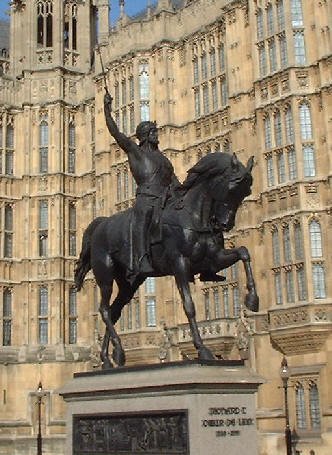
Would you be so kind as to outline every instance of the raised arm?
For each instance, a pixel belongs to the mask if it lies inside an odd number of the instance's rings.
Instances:
[[[112,116],[112,99],[111,95],[107,92],[104,96],[104,110],[107,127],[110,133],[114,138],[120,147],[127,153],[128,153],[133,149],[133,145],[136,146],[136,144],[124,134],[120,132],[118,127]]]

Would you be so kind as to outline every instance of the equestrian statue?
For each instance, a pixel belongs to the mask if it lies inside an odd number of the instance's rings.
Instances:
[[[81,252],[75,268],[75,282],[77,290],[81,290],[85,276],[91,268],[101,293],[100,313],[106,328],[101,350],[101,360],[103,369],[112,368],[113,364],[109,357],[109,342],[113,347],[112,360],[119,366],[125,365],[125,354],[115,327],[124,306],[130,302],[139,286],[149,277],[174,276],[189,324],[194,345],[198,353],[198,358],[204,360],[214,359],[212,352],[205,346],[199,332],[195,315],[195,306],[192,298],[189,284],[194,281],[194,276],[199,274],[201,281],[221,281],[225,278],[217,273],[241,260],[245,268],[247,292],[244,304],[250,311],[258,311],[259,301],[252,272],[249,253],[246,247],[225,249],[223,233],[234,227],[236,212],[244,198],[251,194],[253,156],[244,167],[235,155],[219,152],[209,154],[200,159],[189,171],[186,180],[181,184],[175,175],[172,164],[159,149],[157,128],[155,122],[145,121],[137,125],[136,134],[139,144],[120,132],[112,116],[112,98],[106,89],[104,108],[106,124],[110,133],[127,155],[130,169],[137,184],[136,200],[133,207],[109,217],[98,217],[89,224],[83,235]],[[114,281],[118,288],[118,294],[110,304]]]

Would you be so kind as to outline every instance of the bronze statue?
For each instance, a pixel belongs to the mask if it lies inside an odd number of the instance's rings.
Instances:
[[[151,163],[149,169],[164,163],[166,168],[158,177],[162,190],[148,192],[147,196],[153,200],[149,205],[153,224],[158,216],[158,234],[154,235],[151,229],[153,241],[149,247],[149,264],[144,266],[151,267],[151,272],[145,272],[143,268],[136,270],[133,278],[128,272],[132,268],[131,243],[132,222],[136,215],[135,207],[109,217],[99,217],[92,221],[85,231],[82,240],[82,248],[75,270],[75,282],[78,292],[82,287],[85,275],[92,269],[101,293],[100,313],[106,326],[101,353],[103,368],[109,368],[113,366],[109,358],[109,341],[113,346],[113,360],[118,365],[125,365],[125,354],[114,326],[120,317],[122,309],[132,298],[138,288],[148,276],[174,276],[189,323],[194,345],[198,352],[199,359],[214,359],[213,353],[203,344],[198,328],[195,316],[195,307],[191,295],[189,283],[195,274],[224,270],[240,260],[243,262],[246,275],[248,292],[245,298],[245,306],[252,311],[258,311],[259,302],[251,269],[249,251],[243,246],[225,250],[223,242],[223,232],[233,228],[237,210],[243,199],[251,193],[253,157],[245,166],[238,161],[236,156],[220,152],[208,154],[189,170],[187,178],[179,189],[172,167],[158,154],[158,164]],[[150,180],[144,174],[136,160],[142,149],[116,130],[118,143],[126,148],[132,172],[144,191]],[[152,131],[153,147],[149,142],[147,154],[156,152],[157,144],[156,132]],[[118,286],[118,294],[110,306],[114,280]],[[140,258],[146,252],[147,244],[139,251]],[[111,119],[111,135],[114,126]],[[146,155],[143,151],[143,161]],[[148,164],[150,159],[150,154],[147,159]]]
[[[112,98],[107,89],[104,98],[104,109],[106,123],[109,131],[123,151],[127,154],[130,169],[137,185],[136,198],[131,221],[132,225],[129,246],[131,253],[131,263],[126,275],[132,284],[139,273],[149,274],[153,272],[150,259],[150,242],[160,239],[160,229],[159,222],[161,213],[170,197],[180,190],[181,185],[174,172],[173,164],[162,153],[158,147],[159,142],[156,122],[144,121],[136,127],[136,136],[140,142],[137,144],[119,130],[112,116]],[[201,281],[222,281],[224,277],[217,275],[211,269],[201,274]]]

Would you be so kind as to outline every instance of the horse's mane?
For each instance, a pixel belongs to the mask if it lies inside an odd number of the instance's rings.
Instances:
[[[201,158],[193,167],[189,169],[187,173],[187,177],[182,185],[182,189],[186,192],[195,184],[196,184],[200,181],[208,179],[217,175],[222,174],[231,166],[231,162],[232,156],[226,153],[215,152],[207,155]]]

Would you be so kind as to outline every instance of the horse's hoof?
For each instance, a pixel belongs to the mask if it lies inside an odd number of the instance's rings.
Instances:
[[[259,298],[257,294],[255,293],[248,293],[245,298],[245,305],[250,311],[257,312],[259,311]]]
[[[106,360],[102,362],[102,370],[106,370],[114,368],[113,367],[113,365],[109,359],[106,359]]]
[[[124,366],[125,364],[125,353],[123,349],[118,347],[117,347],[113,349],[112,357],[115,363],[119,366]]]
[[[217,359],[215,357],[209,349],[205,347],[200,347],[198,351],[198,359],[201,360],[213,360]]]

